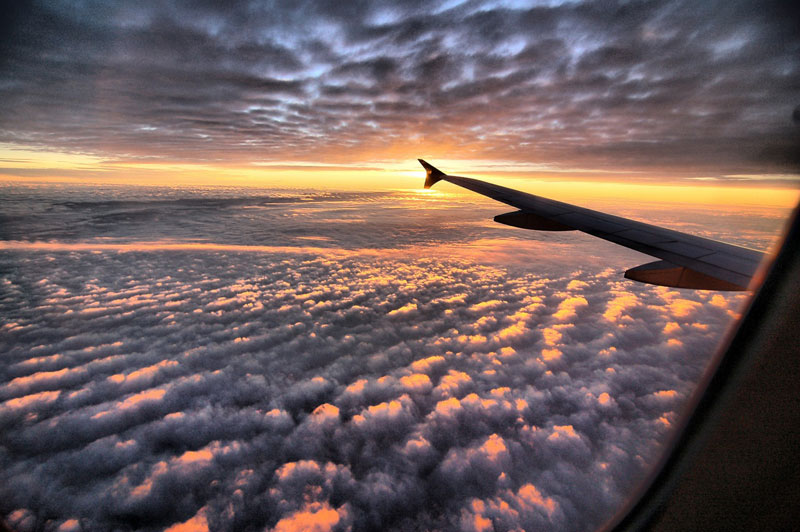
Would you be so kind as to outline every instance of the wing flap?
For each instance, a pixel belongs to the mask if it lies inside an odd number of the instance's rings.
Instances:
[[[626,271],[623,277],[645,283],[669,287],[714,290],[744,291],[747,287],[716,278],[691,269],[673,264],[667,261],[660,260],[639,266]]]
[[[535,214],[520,210],[495,216],[493,221],[503,224],[515,227],[534,230],[553,231],[570,231],[575,229],[552,219],[542,217]]]

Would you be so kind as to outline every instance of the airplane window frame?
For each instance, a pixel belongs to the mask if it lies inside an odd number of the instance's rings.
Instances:
[[[780,432],[793,429],[796,436],[800,425],[800,357],[796,346],[800,327],[800,208],[798,204],[789,219],[782,243],[772,261],[761,266],[763,283],[754,290],[746,310],[736,326],[721,343],[686,406],[680,421],[657,464],[623,507],[598,531],[619,532],[654,530],[789,530],[800,518],[800,448],[792,437]]]

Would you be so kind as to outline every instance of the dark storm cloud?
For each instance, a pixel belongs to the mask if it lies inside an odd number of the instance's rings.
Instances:
[[[14,9],[3,45],[0,126],[0,141],[120,156],[147,155],[186,160],[238,158],[325,160],[374,153],[393,143],[420,150],[443,139],[463,156],[590,167],[668,167],[691,172],[797,171],[798,128],[792,123],[800,74],[797,10],[782,2],[644,2],[574,2],[536,6],[523,2],[492,3],[464,2],[440,10],[421,3],[368,2],[238,3],[219,9],[209,4],[45,3]]]
[[[109,529],[124,526],[155,530],[190,520],[214,530],[266,527],[289,531],[315,522],[321,529],[486,529],[538,528],[585,529],[603,520],[643,472],[703,367],[704,360],[742,297],[634,285],[603,269],[562,275],[566,265],[544,266],[551,274],[517,272],[464,260],[405,257],[312,255],[296,253],[148,252],[4,252],[3,261],[24,266],[5,268],[0,308],[6,320],[0,342],[7,363],[0,370],[0,488],[3,514],[22,531],[37,526]]]

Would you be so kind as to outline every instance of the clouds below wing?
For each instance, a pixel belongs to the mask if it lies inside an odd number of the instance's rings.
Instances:
[[[78,522],[107,529],[125,523],[144,528],[161,528],[184,522],[213,529],[245,527],[381,528],[509,529],[548,526],[582,530],[601,521],[646,469],[719,336],[734,314],[740,297],[636,286],[599,271],[551,275],[520,273],[454,258],[438,262],[427,259],[370,256],[349,258],[286,254],[163,251],[119,252],[6,252],[16,265],[4,281],[2,349],[7,361],[0,371],[1,509],[22,531],[46,520],[67,528]]]

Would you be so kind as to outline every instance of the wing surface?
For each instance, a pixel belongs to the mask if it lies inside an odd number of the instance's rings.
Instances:
[[[625,278],[647,283],[673,287],[718,290],[747,290],[765,255],[759,251],[700,237],[592,210],[530,194],[471,178],[447,175],[420,158],[420,162],[427,172],[425,188],[429,188],[438,181],[444,180],[514,207],[517,211],[496,216],[494,220],[500,223],[529,229],[554,231],[577,230],[661,259],[625,271]]]

